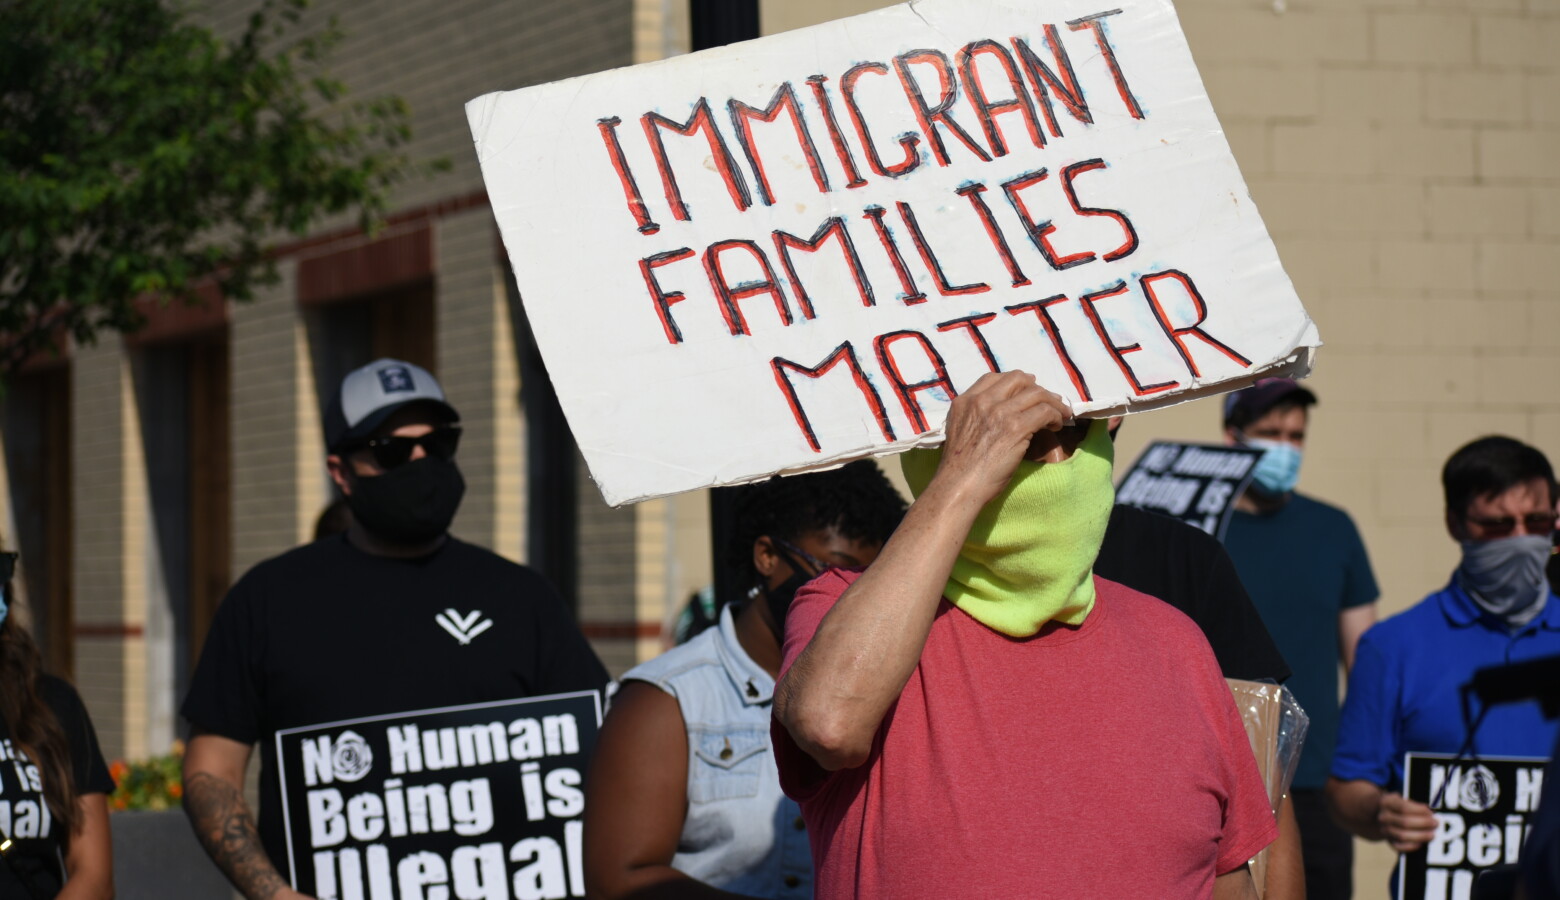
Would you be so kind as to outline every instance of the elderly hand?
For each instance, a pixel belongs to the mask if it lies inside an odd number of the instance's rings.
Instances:
[[[981,507],[1006,487],[1020,461],[1024,459],[1037,432],[1059,430],[1072,421],[1072,411],[1064,398],[1040,386],[1032,375],[1019,371],[986,374],[952,402],[945,424],[945,439],[941,461],[933,482],[967,492]]]

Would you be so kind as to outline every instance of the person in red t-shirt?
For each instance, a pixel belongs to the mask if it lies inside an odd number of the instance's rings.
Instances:
[[[816,897],[1127,898],[1256,898],[1247,862],[1276,836],[1272,812],[1233,699],[1199,628],[1174,608],[1090,573],[1111,509],[1111,448],[1104,421],[1074,423],[1065,402],[1022,372],[986,375],[952,403],[941,450],[911,450],[901,461],[917,499],[871,569],[863,573],[829,572],[799,592],[789,614],[772,730],[783,788],[801,804],[813,844]]]

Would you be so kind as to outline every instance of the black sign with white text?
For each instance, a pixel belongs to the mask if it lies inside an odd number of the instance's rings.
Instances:
[[[1401,900],[1469,900],[1476,875],[1484,869],[1516,863],[1540,800],[1545,759],[1485,757],[1461,760],[1445,755],[1409,753],[1405,762],[1405,796],[1431,806],[1439,822],[1434,839],[1423,848],[1400,857],[1398,894]]]
[[[428,900],[453,897],[483,900],[584,897],[581,848],[584,770],[602,719],[599,693],[584,692],[403,713],[285,730],[276,734],[291,885],[318,900]]]
[[[1147,509],[1184,521],[1222,540],[1236,500],[1246,488],[1262,451],[1244,447],[1156,442],[1148,447],[1127,472],[1117,490],[1116,503]]]

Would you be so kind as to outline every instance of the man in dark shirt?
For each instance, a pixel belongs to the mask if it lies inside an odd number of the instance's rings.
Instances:
[[[349,529],[259,564],[236,583],[219,608],[182,711],[196,729],[184,762],[185,807],[198,836],[220,868],[249,900],[293,900],[301,896],[287,885],[287,844],[280,791],[277,731],[396,713],[604,688],[609,677],[552,587],[533,571],[452,537],[447,530],[463,496],[464,482],[453,458],[460,434],[457,414],[430,373],[406,362],[383,359],[348,374],[334,397],[325,422],[329,472],[352,508]],[[245,772],[255,742],[262,746],[259,827],[243,796]]]
[[[1135,507],[1116,505],[1112,511],[1105,539],[1094,569],[1094,573],[1170,603],[1191,618],[1204,632],[1226,677],[1256,681],[1267,680],[1283,683],[1291,673],[1246,591],[1227,552],[1217,539],[1182,521]]]
[[[1359,531],[1345,511],[1295,491],[1315,394],[1290,379],[1269,378],[1225,397],[1225,440],[1264,451],[1251,484],[1239,499],[1223,540],[1245,586],[1294,674],[1287,685],[1310,717],[1310,727],[1291,792],[1301,832],[1309,897],[1315,900],[1347,900],[1352,894],[1353,839],[1329,817],[1324,792],[1338,728],[1339,665],[1350,669],[1360,635],[1374,622],[1377,588]]]

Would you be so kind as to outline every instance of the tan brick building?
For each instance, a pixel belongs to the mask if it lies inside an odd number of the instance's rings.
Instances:
[[[347,368],[388,351],[432,364],[469,423],[461,460],[471,487],[455,531],[517,559],[533,560],[571,588],[583,623],[615,673],[653,651],[666,612],[708,579],[707,503],[702,494],[607,510],[551,418],[486,205],[461,106],[476,95],[678,53],[687,46],[687,5],[679,0],[538,0],[532,3],[324,0],[314,14],[338,14],[349,33],[335,68],[359,94],[400,93],[416,112],[414,155],[448,157],[453,171],[398,192],[391,227],[371,243],[336,222],[287,250],[280,283],[249,306],[218,306],[204,315],[165,315],[133,343],[112,339],[23,378],[4,408],[4,535],[22,549],[33,618],[55,664],[75,673],[111,755],[157,752],[175,734],[174,702],[205,619],[228,581],[257,561],[306,539],[328,495],[319,425],[320,393]],[[1457,556],[1442,527],[1437,469],[1454,447],[1486,432],[1510,433],[1560,457],[1560,288],[1546,269],[1560,254],[1560,4],[1544,0],[1185,0],[1178,9],[1214,105],[1288,270],[1325,340],[1311,384],[1319,395],[1302,488],[1350,510],[1362,530],[1382,587],[1384,615],[1401,610],[1444,581]],[[1118,451],[1128,460],[1151,438],[1217,439],[1218,404],[1205,401],[1132,422]],[[763,5],[763,30],[772,33],[883,6],[873,0],[791,0]],[[1358,881],[1363,896],[1384,880],[1390,857],[1377,846],[1362,853]],[[250,3],[212,3],[229,27]]]

